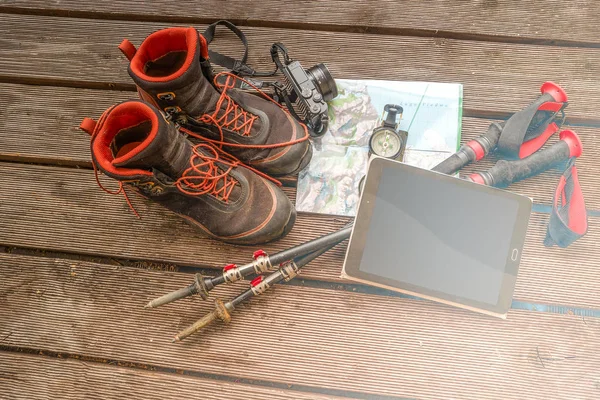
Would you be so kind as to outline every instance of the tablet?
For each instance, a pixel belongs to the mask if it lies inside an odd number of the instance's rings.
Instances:
[[[342,277],[388,289],[504,318],[510,307],[532,204],[531,198],[435,172],[407,165],[397,161],[375,157],[370,162],[344,264]]]

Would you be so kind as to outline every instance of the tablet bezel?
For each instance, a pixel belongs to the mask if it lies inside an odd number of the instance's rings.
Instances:
[[[379,157],[370,159],[367,176],[365,180],[353,229],[350,239],[342,272],[342,277],[353,280],[423,298],[445,303],[499,317],[504,318],[511,305],[512,299],[532,205],[531,199],[511,192],[475,183],[440,173],[411,166],[400,162]],[[498,301],[494,305],[425,288],[359,270],[364,250],[371,218],[382,173],[384,169],[402,170],[419,175],[420,179],[428,179],[434,181],[445,181],[466,189],[484,192],[497,196],[505,197],[517,202],[518,206],[517,215],[506,260],[505,271]],[[518,252],[516,259],[512,255],[516,248]]]

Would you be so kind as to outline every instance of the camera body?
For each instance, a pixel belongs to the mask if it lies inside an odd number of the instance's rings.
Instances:
[[[281,43],[274,43],[271,48],[271,57],[276,66],[276,71],[280,71],[283,75],[283,83],[274,85],[277,96],[282,98],[291,113],[308,127],[311,136],[320,137],[326,133],[329,121],[327,101],[331,100],[338,95],[336,83],[326,66],[320,63],[308,69],[304,69],[300,63],[291,59],[285,46]]]
[[[208,26],[203,35],[208,44],[213,41],[217,25],[223,25],[233,32],[241,41],[245,50],[242,58],[238,60],[221,54],[215,51],[209,50],[211,62],[229,69],[231,73],[245,78],[235,82],[234,87],[244,90],[251,91],[259,90],[264,87],[272,87],[274,91],[271,95],[274,100],[281,104],[285,104],[290,113],[298,120],[306,125],[312,137],[320,137],[326,133],[329,121],[327,103],[338,95],[336,83],[326,66],[320,63],[308,69],[304,69],[299,62],[291,59],[287,49],[282,43],[276,42],[271,46],[270,55],[277,68],[270,72],[258,72],[246,64],[248,56],[248,43],[244,33],[231,22],[224,20],[220,20]],[[274,77],[280,71],[283,75],[282,82],[264,82],[253,78]],[[209,62],[208,73],[212,74]],[[226,80],[225,76],[220,78]]]
[[[302,66],[298,61],[293,61],[280,68],[284,76],[285,89],[290,101],[296,106],[296,110],[301,118],[310,129],[312,136],[319,137],[326,133],[329,121],[328,114],[328,107],[326,101],[333,99],[337,96],[337,88],[334,80],[324,64],[318,64],[306,70]]]

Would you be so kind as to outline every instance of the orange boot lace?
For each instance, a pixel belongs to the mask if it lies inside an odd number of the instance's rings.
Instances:
[[[196,196],[207,194],[214,195],[217,199],[227,202],[234,188],[238,181],[228,174],[236,167],[244,167],[281,187],[281,182],[243,163],[233,156],[228,154],[208,143],[200,143],[192,147],[192,154],[190,158],[190,167],[183,172],[181,177],[175,181],[174,185],[184,194]],[[118,181],[120,187],[116,190],[108,190],[100,181],[98,168],[95,162],[92,162],[96,182],[103,191],[109,194],[116,195],[123,194],[127,204],[137,218],[142,218],[133,205],[125,189],[124,183],[133,181]],[[95,125],[91,136],[92,140],[100,131],[107,117],[115,106],[112,106],[104,112]],[[204,154],[199,150],[203,149],[210,154]],[[218,163],[227,169],[219,168]]]
[[[225,128],[238,133],[242,136],[250,136],[253,124],[258,118],[258,117],[242,109],[226,92],[235,86],[236,80],[240,80],[257,91],[259,95],[275,104],[286,113],[290,114],[286,109],[250,82],[238,76],[228,72],[221,72],[214,76],[214,84],[221,92],[215,112],[211,114],[205,114],[196,120],[201,122],[214,125],[218,128],[220,135],[220,140],[216,140],[204,137],[197,133],[180,126],[180,130],[190,136],[212,143],[222,149],[223,146],[233,147],[263,149],[269,149],[290,146],[308,140],[309,136],[307,127],[302,123],[300,123],[304,130],[304,136],[298,139],[285,142],[266,145],[251,145],[225,142],[224,137],[223,128]],[[219,76],[226,76],[225,84],[218,83]],[[222,105],[225,105],[225,111],[222,111]]]
[[[190,167],[184,171],[181,177],[175,182],[175,186],[183,193],[196,196],[207,194],[214,195],[217,199],[227,202],[235,186],[238,182],[229,175],[232,169],[241,163],[236,160],[227,160],[224,158],[220,158],[217,149],[208,144],[199,144],[192,148],[193,152],[190,161]],[[215,162],[218,162],[227,169],[221,172]],[[204,154],[199,151],[201,148],[211,154],[209,155]]]

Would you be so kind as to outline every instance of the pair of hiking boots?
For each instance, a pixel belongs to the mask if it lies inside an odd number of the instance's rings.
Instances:
[[[90,134],[92,159],[95,170],[119,181],[120,189],[116,193],[123,193],[131,206],[124,187],[132,187],[139,193],[171,210],[213,238],[236,244],[259,244],[279,238],[290,232],[297,214],[290,201],[269,176],[277,177],[293,174],[305,167],[310,160],[312,152],[306,128],[271,99],[233,89],[236,77],[226,73],[215,80],[209,61],[207,41],[193,28],[170,28],[155,32],[146,38],[137,50],[127,39],[119,47],[130,61],[128,72],[135,82],[142,101],[127,101],[111,107],[96,121],[86,117],[80,127]]]

